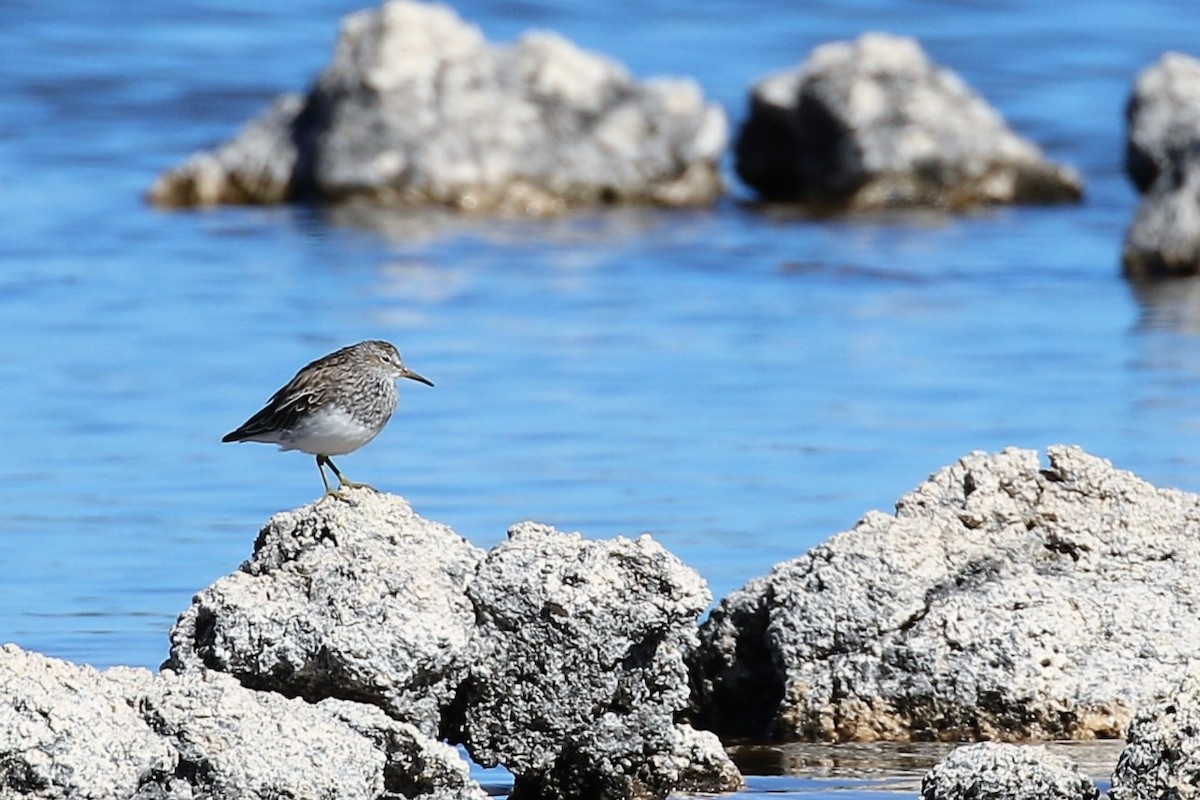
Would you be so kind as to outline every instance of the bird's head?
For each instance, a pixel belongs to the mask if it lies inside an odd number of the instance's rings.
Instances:
[[[403,362],[401,355],[397,348],[389,342],[378,340],[374,340],[367,343],[371,350],[372,356],[386,369],[392,372],[395,378],[406,378],[420,382],[432,387],[433,382],[408,368]]]

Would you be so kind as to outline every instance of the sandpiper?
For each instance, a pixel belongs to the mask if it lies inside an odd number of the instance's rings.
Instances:
[[[331,460],[331,456],[351,453],[371,441],[388,423],[398,403],[397,378],[407,378],[433,386],[431,381],[406,367],[397,348],[386,341],[369,340],[345,347],[308,364],[270,398],[265,407],[236,429],[223,437],[222,442],[246,441],[278,444],[282,450],[298,450],[315,456],[325,489],[325,496],[340,497],[339,491],[347,487],[373,487],[347,480]],[[324,468],[327,464],[339,481],[339,490],[331,489]]]

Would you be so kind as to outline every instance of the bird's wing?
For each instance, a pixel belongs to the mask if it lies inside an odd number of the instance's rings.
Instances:
[[[294,429],[298,420],[306,414],[313,407],[321,404],[322,394],[319,388],[311,382],[306,367],[269,399],[265,406],[234,431],[226,435],[222,441],[239,441],[266,433],[290,430]]]

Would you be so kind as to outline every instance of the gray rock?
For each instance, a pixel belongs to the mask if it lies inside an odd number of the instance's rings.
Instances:
[[[1135,280],[1200,274],[1200,147],[1196,152],[1185,156],[1160,175],[1139,205],[1124,241],[1122,251],[1122,266],[1125,276]]]
[[[1200,108],[1200,60],[1171,51],[1139,75],[1127,106],[1126,170],[1137,189],[1145,194],[1124,241],[1121,266],[1127,278],[1140,279],[1200,273]]]
[[[211,206],[221,204],[279,204],[287,201],[297,188],[293,185],[299,153],[294,138],[294,123],[304,104],[304,98],[296,93],[279,96],[261,116],[244,126],[235,139],[219,146],[212,152],[197,152],[183,164],[160,177],[148,193],[153,203],[168,207]]]
[[[364,200],[385,205],[441,205],[472,211],[543,215],[573,207],[617,202],[674,206],[708,204],[722,191],[718,165],[728,137],[723,111],[705,100],[696,83],[684,80],[635,81],[619,63],[581,50],[553,33],[530,33],[510,47],[493,46],[446,6],[393,0],[345,18],[333,60],[301,104],[288,96],[216,153],[198,155],[160,177],[148,194],[152,203],[167,206],[225,203],[274,203],[285,199]]]
[[[104,672],[31,653],[9,645],[0,649],[0,797],[130,800],[252,800],[287,797],[299,800],[416,797],[432,800],[485,800],[485,792],[469,778],[469,769],[453,749],[425,737],[411,725],[393,720],[377,708],[332,699],[315,705],[273,693],[247,690],[229,676],[210,672],[153,674],[143,669],[115,668]]]
[[[718,738],[712,732],[696,730],[688,724],[676,724],[675,729],[677,737],[672,743],[674,751],[666,762],[670,765],[671,779],[675,782],[671,791],[679,793],[712,793],[736,791],[745,787],[741,774]]]
[[[957,210],[980,204],[1069,202],[1080,199],[1084,186],[1076,171],[1047,161],[1037,146],[1013,133],[997,112],[955,74],[932,63],[915,39],[872,33],[853,41],[826,44],[816,49],[800,67],[762,79],[753,89],[749,117],[736,142],[736,169],[741,178],[767,200],[801,202],[820,212],[922,207]]]
[[[689,699],[684,650],[696,643],[696,618],[711,598],[702,579],[646,536],[636,541],[588,542],[531,524],[519,526],[487,557],[448,528],[415,515],[404,499],[364,489],[350,492],[350,503],[325,501],[274,516],[260,534],[252,557],[238,570],[199,593],[173,629],[171,657],[165,666],[190,674],[212,669],[230,673],[246,686],[317,700],[333,698],[377,705],[393,716],[465,744],[479,763],[506,766],[517,776],[514,796],[662,797],[676,788],[736,789],[741,779],[716,737],[674,721]]]
[[[703,579],[648,537],[592,542],[526,522],[511,529],[508,540],[491,551],[468,589],[479,620],[469,649],[472,668],[462,694],[461,737],[473,758],[486,766],[502,763],[515,774],[514,798],[661,798],[676,788],[725,792],[739,787],[740,778],[715,737],[676,723],[675,716],[687,706],[688,688],[684,654],[695,643],[695,619],[711,599]]]
[[[167,791],[180,760],[175,750],[148,726],[128,698],[140,687],[145,691],[153,680],[149,672],[117,668],[104,675],[89,667],[73,665],[22,650],[11,644],[0,647],[0,798],[21,797],[97,799],[134,797],[141,786],[155,782],[152,776],[161,776],[165,796],[187,796]]]
[[[1192,800],[1200,797],[1200,673],[1194,664],[1180,670],[1184,676],[1180,685],[1162,702],[1142,709],[1137,713],[1126,734],[1126,746],[1120,756],[1112,777],[1111,800],[1161,800],[1165,798]]]
[[[692,661],[697,724],[725,735],[821,740],[991,739],[996,740],[1120,737],[1134,710],[1165,695],[1177,680],[1178,666],[1200,655],[1200,539],[1200,496],[1156,487],[1074,447],[1049,447],[1050,468],[1042,469],[1034,451],[1010,449],[997,454],[973,453],[937,473],[898,502],[894,516],[872,511],[854,527],[725,598],[701,629],[701,646]]]
[[[1047,752],[1044,747],[985,742],[956,748],[929,771],[923,779],[920,794],[922,800],[1095,800],[1100,796],[1096,785],[1068,758]]]
[[[1127,136],[1126,141],[1126,171],[1140,193],[1148,191],[1164,172],[1171,172],[1200,142],[1200,60],[1180,53],[1167,52],[1157,62],[1140,73],[1126,107]]]
[[[330,697],[373,703],[431,735],[439,731],[442,708],[451,702],[465,668],[464,653],[474,622],[474,610],[464,590],[484,554],[446,526],[420,518],[402,498],[365,489],[351,491],[352,502],[325,501],[275,515],[260,533],[252,557],[237,570],[199,593],[171,630],[171,656],[164,666],[179,671],[213,669],[232,674],[248,687],[273,690],[315,701]]]

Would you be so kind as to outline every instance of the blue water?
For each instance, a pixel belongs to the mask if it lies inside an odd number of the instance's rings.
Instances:
[[[911,34],[988,98],[1018,130],[1085,174],[1089,195],[1081,206],[990,211],[959,218],[907,216],[814,222],[749,209],[741,186],[711,211],[612,211],[547,222],[499,222],[410,213],[352,219],[307,208],[166,213],[147,208],[141,196],[159,171],[228,136],[280,91],[302,89],[328,60],[338,19],[361,0],[98,2],[9,0],[0,7],[0,444],[0,640],[91,664],[157,665],[166,655],[168,627],[196,591],[239,565],[269,514],[313,500],[322,487],[310,457],[218,441],[308,360],[361,337],[389,338],[437,388],[404,385],[400,414],[374,444],[338,462],[349,476],[405,495],[417,509],[487,548],[513,523],[531,517],[598,538],[649,531],[706,577],[718,597],[895,500],[935,470],[971,450],[1075,442],[1158,484],[1200,491],[1200,284],[1185,281],[1138,293],[1119,277],[1119,245],[1137,201],[1121,171],[1123,106],[1136,73],[1166,51],[1200,43],[1200,17],[1185,0],[1060,4],[1039,2],[596,3],[477,0],[456,7],[495,41],[547,27],[625,63],[636,75],[691,74],[738,124],[754,79],[801,61],[816,44],[874,29]]]

